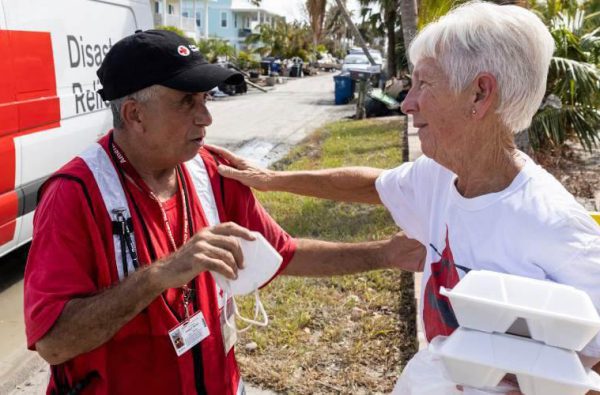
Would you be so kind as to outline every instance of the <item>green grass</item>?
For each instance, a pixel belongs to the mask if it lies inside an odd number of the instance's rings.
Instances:
[[[415,340],[409,333],[413,323],[399,319],[406,304],[413,300],[402,300],[400,272],[378,271],[365,274],[321,279],[281,277],[261,291],[261,298],[270,317],[270,325],[265,329],[253,329],[242,335],[236,350],[245,379],[266,388],[287,393],[373,393],[390,391],[403,364],[414,352]],[[400,131],[404,124],[402,119],[386,120],[342,121],[330,124],[315,133],[274,167],[289,170],[361,165],[385,168],[396,167],[400,162]],[[352,242],[385,238],[398,231],[387,211],[381,206],[345,204],[282,193],[257,193],[258,198],[280,225],[294,237]],[[245,316],[250,316],[253,297],[239,299]],[[246,351],[245,345],[253,341],[259,346],[253,351]]]

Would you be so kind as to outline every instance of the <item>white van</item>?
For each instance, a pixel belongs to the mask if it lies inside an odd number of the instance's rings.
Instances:
[[[32,234],[32,219],[37,200],[38,189],[48,176],[111,128],[111,116],[107,106],[96,92],[100,88],[96,72],[105,55],[114,43],[138,29],[146,30],[154,26],[149,0],[0,0],[0,256],[29,241]]]

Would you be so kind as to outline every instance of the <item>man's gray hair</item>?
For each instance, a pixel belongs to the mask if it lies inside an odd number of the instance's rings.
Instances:
[[[515,133],[528,127],[544,96],[549,65],[554,51],[554,40],[542,21],[533,13],[519,6],[494,4],[475,1],[459,6],[435,22],[428,25],[416,36],[409,49],[410,60],[416,65],[422,58],[433,58],[437,60],[449,79],[451,88],[457,93],[467,88],[479,73],[488,72],[496,77],[500,96],[497,112],[507,127]]]
[[[145,88],[133,93],[123,97],[110,101],[110,107],[112,112],[113,118],[113,127],[116,129],[121,129],[125,126],[123,120],[121,117],[121,112],[122,106],[126,101],[131,99],[141,103],[146,102],[150,100],[156,96],[158,91],[159,87],[158,85],[152,85],[152,86]]]

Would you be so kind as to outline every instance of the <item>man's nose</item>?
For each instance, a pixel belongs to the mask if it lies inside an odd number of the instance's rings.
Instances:
[[[413,88],[411,88],[408,93],[407,95],[401,104],[401,109],[403,113],[408,114],[412,114],[417,111],[417,106],[416,95],[413,90]]]
[[[198,108],[197,112],[195,116],[194,123],[197,125],[206,126],[210,126],[212,123],[212,117],[208,109],[205,104],[200,104]]]

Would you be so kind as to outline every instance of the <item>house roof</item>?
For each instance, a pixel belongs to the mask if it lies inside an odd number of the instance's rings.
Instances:
[[[267,8],[261,6],[257,6],[253,4],[248,0],[232,0],[231,10],[235,11],[242,12],[242,11],[251,12],[259,11],[273,15],[282,16],[278,13],[272,11]]]

